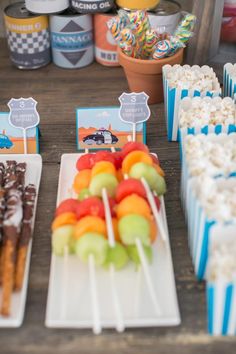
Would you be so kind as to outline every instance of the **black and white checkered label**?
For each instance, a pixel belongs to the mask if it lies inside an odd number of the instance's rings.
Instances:
[[[50,41],[48,28],[43,30],[39,32],[25,33],[17,33],[7,30],[7,35],[9,48],[11,52],[14,52],[20,54],[33,54],[42,52],[46,50],[50,47]]]

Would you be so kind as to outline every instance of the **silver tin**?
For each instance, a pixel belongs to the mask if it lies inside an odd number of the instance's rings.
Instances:
[[[32,15],[25,7],[24,2],[17,2],[19,3],[12,4],[5,8],[4,12],[7,40],[10,53],[10,58],[13,64],[20,69],[36,69],[47,65],[51,60],[50,42],[48,22],[48,17],[46,16]]]
[[[89,14],[84,15],[82,14],[74,14],[70,11],[67,11],[60,15],[54,15],[50,17],[50,29],[52,53],[52,56],[54,64],[60,67],[70,69],[81,68],[91,64],[94,60],[93,24],[92,16]]]

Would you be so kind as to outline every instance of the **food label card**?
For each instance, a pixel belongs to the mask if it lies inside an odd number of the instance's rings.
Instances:
[[[119,114],[120,107],[101,107],[91,108],[78,108],[76,111],[77,137],[77,146],[79,150],[89,149],[93,150],[102,149],[108,149],[112,147],[120,150],[128,141],[128,137],[132,135],[132,125],[121,121]],[[136,125],[136,140],[141,142],[146,143],[146,123],[142,123]]]
[[[12,126],[9,122],[9,113],[0,112],[0,154],[24,154],[24,139],[23,135],[22,130]],[[28,153],[32,154],[39,153],[39,127],[34,127],[36,128],[31,128],[26,130],[27,138],[27,149]]]

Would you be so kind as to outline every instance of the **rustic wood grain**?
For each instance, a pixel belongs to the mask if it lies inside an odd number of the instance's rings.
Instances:
[[[197,282],[194,276],[188,249],[186,229],[179,197],[180,169],[178,143],[167,143],[163,105],[155,105],[151,107],[152,116],[148,124],[147,142],[152,151],[157,152],[167,175],[168,192],[166,196],[166,206],[178,295],[182,319],[182,324],[177,327],[134,329],[128,329],[124,334],[118,334],[112,330],[107,330],[99,337],[93,336],[90,330],[56,330],[48,329],[44,327],[50,260],[50,225],[55,207],[60,158],[62,153],[76,152],[75,135],[75,108],[79,106],[114,105],[118,103],[117,98],[123,90],[127,90],[127,85],[121,68],[107,68],[94,64],[87,68],[75,71],[63,70],[51,65],[40,70],[24,72],[13,68],[9,61],[5,45],[0,40],[0,45],[3,49],[0,53],[0,111],[7,111],[7,102],[11,97],[34,96],[39,102],[39,109],[41,117],[41,151],[44,164],[38,206],[30,272],[30,276],[25,318],[23,325],[20,329],[0,329],[0,352],[4,354],[38,354],[42,353],[51,354],[57,353],[62,354],[113,354],[117,353],[121,354],[171,354],[175,353],[188,354],[222,354],[223,350],[227,354],[235,353],[236,340],[223,338],[217,339],[210,338],[206,333],[206,313],[204,284]]]

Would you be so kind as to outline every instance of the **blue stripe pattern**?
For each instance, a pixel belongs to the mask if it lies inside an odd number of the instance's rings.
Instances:
[[[223,335],[227,335],[228,333],[228,329],[230,314],[232,302],[233,286],[232,284],[229,284],[226,289],[225,296],[224,312],[222,329],[222,333]]]
[[[211,334],[213,334],[214,322],[214,286],[207,284],[207,289],[206,287],[207,295],[207,304],[208,322],[208,332]]]

